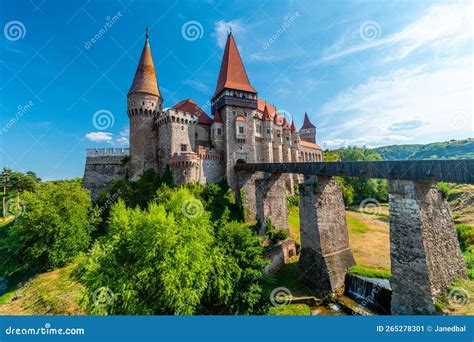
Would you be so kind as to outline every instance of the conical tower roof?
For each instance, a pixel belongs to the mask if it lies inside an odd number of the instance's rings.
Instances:
[[[145,44],[143,48],[138,66],[135,75],[133,82],[128,94],[135,93],[147,93],[152,95],[161,96],[160,93],[159,88],[152,57],[149,43],[148,28],[146,32],[146,37]]]
[[[214,96],[221,92],[225,88],[238,90],[256,93],[256,90],[251,85],[234,39],[232,33],[229,33],[225,47],[218,80]]]
[[[302,129],[315,128],[315,127],[311,122],[306,112],[305,113],[304,122],[302,127],[300,128]]]
[[[263,113],[262,120],[266,121],[270,121],[273,119],[271,119],[267,105],[265,104],[264,110]]]
[[[293,119],[292,118],[292,122],[290,128],[290,129],[292,132],[296,132],[296,129],[295,124]]]

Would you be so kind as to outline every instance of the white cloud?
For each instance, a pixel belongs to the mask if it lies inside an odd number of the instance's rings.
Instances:
[[[466,43],[473,39],[472,20],[472,5],[471,1],[433,6],[426,11],[424,15],[412,22],[396,33],[384,37],[382,33],[380,38],[360,44],[353,45],[363,39],[358,34],[359,28],[341,38],[330,47],[324,50],[322,57],[310,65],[315,65],[333,60],[376,47],[389,45],[393,47],[384,59],[385,61],[389,61],[402,59],[408,56],[416,50],[426,46],[439,49],[452,48]],[[378,23],[383,28],[383,23]]]
[[[401,131],[406,130],[404,131],[412,130],[416,129],[428,124],[428,122],[423,120],[419,118],[414,118],[412,119],[394,122],[386,128],[390,131]]]
[[[108,132],[90,132],[85,135],[85,138],[91,141],[96,142],[107,142],[112,140],[113,138],[113,134]]]
[[[211,91],[209,89],[203,82],[195,80],[191,80],[190,79],[182,81],[182,83],[190,86],[196,90],[203,93],[207,93]]]
[[[220,48],[224,49],[229,29],[232,28],[232,33],[239,33],[244,32],[244,28],[240,20],[236,20],[228,21],[228,22],[222,20],[215,22],[214,27],[213,37],[216,38],[217,44]]]
[[[434,141],[443,137],[468,137],[473,135],[474,130],[472,113],[473,109],[471,100],[473,91],[472,78],[472,64],[470,56],[447,59],[433,63],[429,66],[423,65],[397,70],[382,76],[373,77],[364,83],[344,91],[322,106],[318,131],[330,142],[340,139],[359,144],[387,145],[384,139],[389,139],[391,143],[404,142],[404,137],[416,137],[418,141]],[[390,135],[391,131],[396,131],[397,135]]]
[[[353,139],[331,139],[322,141],[323,147],[329,149],[335,149],[343,147],[354,146],[365,146],[370,148],[398,143],[408,142],[414,138],[401,135],[395,135],[373,136],[369,135]]]

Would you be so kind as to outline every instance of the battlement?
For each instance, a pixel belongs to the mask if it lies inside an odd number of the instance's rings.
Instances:
[[[175,123],[188,124],[198,124],[198,116],[184,111],[173,108],[169,108],[165,110],[167,111],[162,112],[156,122],[159,125],[165,124],[171,122]]]
[[[198,146],[196,152],[199,158],[204,159],[223,160],[223,152],[219,150],[212,148],[202,146]]]
[[[129,156],[130,154],[130,149],[128,148],[95,148],[93,149],[87,149],[87,158],[101,157],[104,156]]]
[[[185,167],[198,165],[199,163],[199,158],[197,154],[193,152],[182,152],[180,153],[175,153],[172,155],[168,157],[168,164],[171,166],[185,166]]]

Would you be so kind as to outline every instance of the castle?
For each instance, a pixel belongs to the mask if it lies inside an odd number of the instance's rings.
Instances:
[[[130,122],[130,149],[88,149],[87,154],[84,182],[85,187],[91,189],[94,198],[98,191],[115,179],[123,177],[128,173],[131,180],[136,180],[146,170],[151,169],[161,174],[168,165],[177,184],[194,181],[201,183],[210,183],[226,179],[232,188],[235,184],[234,165],[238,162],[289,162],[322,161],[323,153],[316,141],[316,128],[305,113],[303,126],[298,132],[293,120],[280,113],[273,105],[258,97],[256,89],[251,85],[232,33],[228,34],[215,91],[210,102],[211,106],[212,118],[191,99],[181,101],[170,108],[164,109],[163,102],[154,67],[147,30],[146,38],[134,79],[127,96],[127,111]],[[285,185],[292,192],[294,182],[298,180],[296,175],[289,175]]]

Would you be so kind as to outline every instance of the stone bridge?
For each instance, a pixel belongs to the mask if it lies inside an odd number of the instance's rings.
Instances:
[[[237,193],[244,206],[247,219],[256,219],[262,223],[270,219],[277,229],[288,229],[285,181],[288,173],[304,174],[304,181],[300,186],[300,226],[301,244],[300,267],[314,285],[314,290],[321,295],[333,292],[343,284],[347,268],[356,264],[349,244],[342,190],[334,176],[388,179],[389,198],[391,269],[392,277],[390,281],[392,291],[391,314],[432,314],[436,312],[434,302],[444,293],[452,282],[467,277],[466,272],[449,206],[442,192],[438,191],[437,182],[466,183],[474,184],[474,159],[458,160],[387,161],[345,162],[278,163],[239,163],[234,166],[237,176]]]

